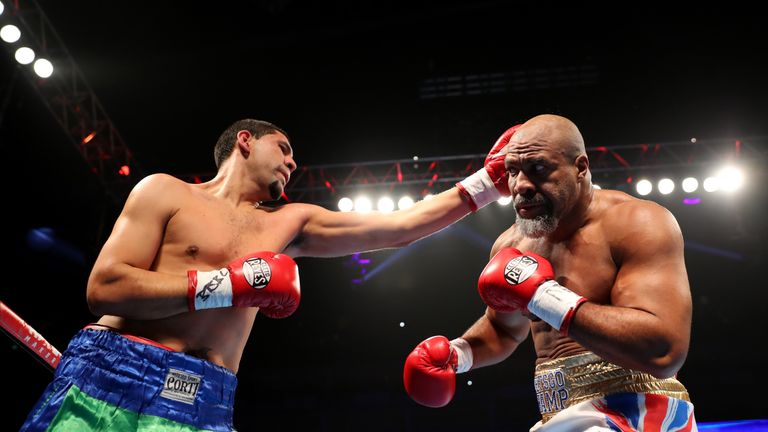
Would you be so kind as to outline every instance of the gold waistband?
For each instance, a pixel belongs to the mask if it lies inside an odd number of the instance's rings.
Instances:
[[[674,378],[658,379],[649,374],[631,370],[608,362],[589,352],[545,362],[536,366],[535,370],[534,385],[543,422],[545,422],[562,410],[583,401],[618,393],[653,393],[690,401],[687,391],[681,383]]]

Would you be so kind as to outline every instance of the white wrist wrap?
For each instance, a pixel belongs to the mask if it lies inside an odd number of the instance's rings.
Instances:
[[[583,297],[577,294],[553,280],[550,280],[541,284],[527,306],[529,311],[556,329],[561,330],[565,318],[571,315],[578,304],[584,301]]]
[[[464,189],[469,195],[474,202],[478,209],[483,207],[488,204],[501,198],[501,194],[496,188],[490,176],[484,167],[460,182]]]
[[[229,271],[226,267],[222,269],[204,272],[200,271],[197,272],[197,283],[195,289],[195,310],[226,307],[231,307],[233,293],[231,280],[229,276]]]
[[[458,374],[466,372],[471,369],[473,362],[473,353],[470,345],[464,338],[457,338],[450,341],[450,345],[454,348],[457,354],[457,368],[455,372]]]

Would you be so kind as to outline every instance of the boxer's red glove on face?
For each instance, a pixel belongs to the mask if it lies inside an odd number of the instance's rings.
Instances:
[[[289,256],[272,252],[258,252],[238,259],[230,263],[227,267],[211,271],[188,270],[188,301],[190,310],[226,307],[259,307],[264,314],[272,318],[283,318],[289,316],[298,308],[300,300],[300,285],[297,265]]]
[[[455,375],[470,369],[472,364],[472,352],[468,343],[463,339],[459,338],[449,342],[444,336],[433,336],[420,343],[407,357],[404,368],[403,378],[406,391],[412,399],[422,405],[435,408],[444,406],[450,402],[455,394],[456,382]]]
[[[486,157],[483,168],[455,185],[465,197],[473,212],[502,197],[511,195],[508,184],[508,175],[504,163],[504,159],[506,155],[505,148],[514,134],[522,125],[517,125],[510,128],[500,136]]]
[[[502,312],[511,312],[517,310],[530,312],[549,324],[554,328],[566,334],[574,312],[586,299],[562,286],[554,280],[554,272],[550,263],[544,258],[532,252],[523,253],[512,247],[501,250],[492,258],[480,275],[478,282],[478,291],[482,299],[490,308]]]

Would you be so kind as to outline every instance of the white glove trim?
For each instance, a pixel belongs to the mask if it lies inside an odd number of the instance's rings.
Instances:
[[[233,294],[231,281],[229,271],[226,267],[222,269],[204,272],[197,271],[197,284],[195,288],[195,310],[226,307],[231,307]]]
[[[495,186],[490,176],[484,167],[460,182],[459,182],[475,204],[478,210],[479,209],[501,198],[501,194]]]
[[[470,345],[464,338],[457,338],[450,341],[450,345],[454,348],[457,354],[457,368],[455,372],[458,374],[469,371],[473,365],[473,353]]]
[[[584,301],[583,297],[577,294],[553,280],[549,280],[541,284],[528,304],[527,307],[529,311],[556,329],[561,330],[566,317],[570,316],[572,312],[580,303]]]

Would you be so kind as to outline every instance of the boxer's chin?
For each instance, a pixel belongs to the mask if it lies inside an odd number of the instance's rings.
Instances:
[[[271,200],[275,201],[279,199],[282,195],[283,191],[283,187],[280,181],[276,180],[269,184],[269,191]]]
[[[530,238],[540,238],[548,235],[554,232],[559,222],[557,218],[550,214],[542,214],[530,219],[526,219],[519,217],[516,219],[515,224],[519,232],[524,236]]]

